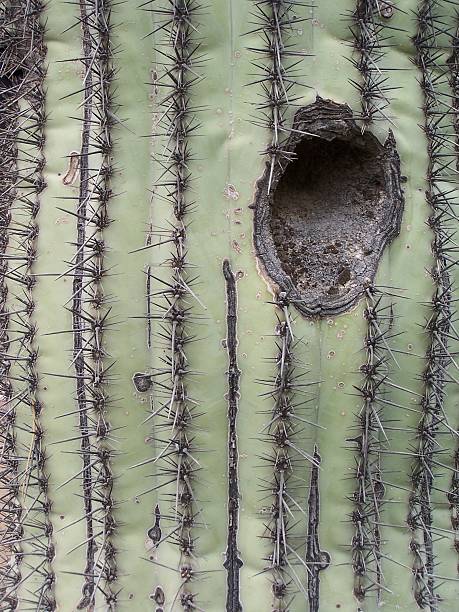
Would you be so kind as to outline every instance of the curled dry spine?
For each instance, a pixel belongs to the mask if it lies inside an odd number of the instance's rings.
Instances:
[[[365,308],[364,315],[367,322],[367,327],[364,347],[366,358],[360,369],[363,374],[362,384],[357,389],[363,400],[363,405],[358,415],[357,435],[349,440],[355,444],[356,452],[356,475],[357,486],[353,495],[354,510],[351,517],[351,521],[354,527],[354,535],[352,539],[352,566],[354,574],[354,594],[358,601],[363,601],[368,594],[374,594],[380,606],[384,575],[382,567],[381,530],[384,489],[382,469],[381,452],[388,444],[383,415],[384,397],[390,372],[390,362],[395,360],[389,344],[394,317],[392,299],[383,289],[370,284],[365,290]]]
[[[48,477],[46,471],[45,438],[41,423],[41,405],[39,396],[37,368],[38,349],[35,330],[33,288],[36,281],[33,270],[35,258],[41,193],[45,186],[43,175],[44,161],[45,97],[43,85],[45,74],[42,12],[45,5],[39,0],[24,3],[17,0],[4,3],[0,11],[1,48],[0,53],[0,149],[6,153],[0,172],[1,266],[1,331],[2,353],[0,363],[0,426],[1,438],[0,479],[2,528],[0,544],[1,570],[0,610],[24,609],[25,604],[41,610],[55,610],[54,588],[52,526],[49,518],[51,503],[48,497]]]
[[[387,71],[382,64],[384,60],[385,50],[390,38],[388,34],[391,28],[388,20],[396,9],[392,2],[381,0],[357,0],[356,8],[352,14],[350,30],[354,40],[353,44],[358,56],[351,58],[351,62],[361,75],[360,81],[350,81],[359,93],[361,104],[362,133],[368,128],[375,119],[389,120],[386,111],[390,103],[389,94],[393,89],[388,84]]]
[[[433,234],[432,249],[434,262],[431,272],[434,289],[425,328],[428,338],[425,369],[423,374],[424,388],[420,404],[421,414],[415,446],[411,477],[412,489],[409,501],[409,513],[407,521],[412,533],[410,546],[413,556],[414,595],[419,607],[439,611],[441,598],[437,592],[439,581],[436,576],[434,543],[436,536],[431,498],[442,451],[439,434],[451,434],[458,438],[454,425],[449,425],[444,406],[448,383],[457,380],[451,370],[458,367],[449,350],[449,344],[458,340],[453,321],[453,283],[451,273],[457,264],[454,234],[457,221],[454,194],[448,187],[448,181],[455,181],[456,150],[451,135],[454,119],[449,86],[450,76],[444,58],[445,50],[438,46],[438,42],[446,35],[450,41],[450,34],[443,23],[441,3],[428,0],[423,0],[417,13],[418,29],[414,42],[416,51],[415,62],[420,71],[420,83],[423,93],[423,107],[425,118],[424,131],[426,136],[429,159],[427,171],[427,187],[426,196],[431,212],[428,222]],[[456,475],[453,467],[453,489]]]
[[[79,0],[80,13],[76,27],[81,27],[82,38],[83,92],[82,142],[79,157],[80,170],[76,211],[66,211],[76,219],[76,233],[75,254],[62,275],[73,278],[72,294],[70,298],[73,328],[73,361],[76,384],[77,411],[66,411],[65,417],[78,415],[82,469],[58,487],[63,487],[74,479],[82,479],[84,514],[82,518],[86,524],[86,540],[78,546],[86,546],[86,565],[80,570],[83,579],[82,596],[76,609],[90,609],[100,602],[110,610],[115,609],[118,593],[116,582],[117,577],[116,524],[115,511],[118,503],[113,498],[113,478],[111,464],[113,434],[108,417],[108,412],[113,403],[108,392],[111,366],[104,345],[104,330],[111,324],[109,297],[104,293],[103,280],[106,275],[104,230],[110,223],[109,206],[112,195],[110,184],[113,171],[112,158],[113,145],[111,131],[116,113],[113,92],[113,81],[115,77],[114,56],[110,36],[112,27],[110,23],[111,0]],[[69,162],[74,163],[73,151]]]
[[[155,418],[153,442],[159,453],[144,463],[156,464],[155,475],[158,483],[144,493],[158,491],[159,500],[157,510],[163,529],[159,532],[150,529],[149,534],[157,554],[161,557],[161,545],[166,542],[176,546],[178,551],[177,587],[174,593],[164,595],[171,610],[178,606],[185,610],[200,609],[197,566],[197,530],[202,523],[194,486],[200,466],[194,436],[198,415],[198,402],[189,395],[188,382],[191,371],[187,355],[187,346],[195,339],[190,330],[197,315],[193,313],[193,304],[197,303],[199,308],[204,307],[193,290],[197,278],[192,272],[187,253],[187,229],[189,214],[193,206],[190,196],[191,173],[190,164],[193,158],[190,143],[198,128],[196,114],[200,109],[193,104],[192,95],[193,85],[200,80],[199,71],[204,60],[200,50],[197,19],[201,8],[197,0],[170,0],[166,8],[150,1],[142,6],[152,14],[154,24],[152,34],[157,42],[155,49],[160,67],[154,85],[159,94],[159,119],[155,125],[153,137],[158,141],[158,150],[154,157],[159,173],[153,187],[155,196],[171,206],[169,227],[153,228],[148,234],[145,246],[137,250],[167,249],[168,255],[161,265],[159,275],[153,275],[150,266],[147,271],[147,325],[151,330],[151,321],[156,321],[153,332],[153,349],[162,355],[162,365],[153,372],[154,396],[160,404],[147,418]],[[150,558],[155,562],[156,553]]]

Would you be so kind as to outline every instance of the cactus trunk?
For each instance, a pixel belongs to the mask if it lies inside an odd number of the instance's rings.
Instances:
[[[457,222],[459,154],[459,12],[450,0],[212,0],[147,0],[141,4],[103,0],[5,0],[0,7],[0,267],[0,610],[174,611],[373,612],[384,606],[389,610],[454,612],[459,594],[459,388],[457,300]]]

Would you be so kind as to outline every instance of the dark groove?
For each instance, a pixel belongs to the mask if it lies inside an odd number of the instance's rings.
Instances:
[[[147,348],[151,350],[152,342],[152,325],[151,321],[152,317],[151,298],[151,282],[152,278],[151,271],[151,266],[148,266],[147,270],[146,287],[146,294],[147,328]]]
[[[228,355],[228,392],[227,396],[228,408],[228,533],[226,555],[224,566],[227,571],[227,587],[226,612],[241,612],[239,573],[243,564],[240,558],[237,543],[239,515],[239,504],[240,496],[238,478],[238,457],[236,420],[238,411],[240,372],[237,361],[237,299],[236,280],[228,260],[223,261],[223,273],[226,285],[227,314],[226,318],[227,324],[227,334],[226,343]]]
[[[308,500],[308,523],[306,553],[306,559],[308,570],[308,592],[309,612],[319,612],[320,600],[320,572],[328,567],[330,562],[330,557],[328,553],[320,549],[319,537],[320,515],[320,499],[319,478],[321,458],[316,445],[313,453],[314,463],[312,463],[311,473],[310,490]]]

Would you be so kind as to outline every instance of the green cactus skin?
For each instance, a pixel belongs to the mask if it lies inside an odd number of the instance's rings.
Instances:
[[[449,0],[318,0],[314,3],[291,0],[148,0],[139,5],[108,0],[7,0],[0,6],[0,220],[1,224],[0,481],[0,610],[256,611],[373,612],[380,610],[451,612],[457,609],[459,549],[458,333],[456,316],[459,105],[459,12]],[[400,234],[384,251],[375,280],[369,279],[356,306],[342,315],[308,318],[266,278],[252,242],[257,180],[292,161],[284,149],[297,110],[319,97],[348,105],[359,125],[385,143],[390,131],[400,157],[405,203]]]

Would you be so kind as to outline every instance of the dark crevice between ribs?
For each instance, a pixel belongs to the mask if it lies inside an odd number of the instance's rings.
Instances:
[[[320,572],[328,567],[330,562],[330,555],[326,552],[321,550],[319,540],[320,512],[319,474],[321,459],[317,446],[314,447],[314,464],[312,462],[310,488],[308,502],[308,522],[306,552],[306,559],[308,570],[308,590],[309,612],[319,612],[320,608]]]
[[[228,411],[228,530],[226,556],[224,566],[227,571],[227,587],[226,612],[239,612],[242,608],[240,601],[240,569],[243,564],[239,556],[238,545],[239,502],[240,498],[238,478],[237,417],[238,410],[240,375],[237,360],[237,300],[236,279],[231,269],[229,261],[225,260],[223,264],[223,273],[226,285],[227,314],[226,318],[227,324],[227,334],[226,343],[228,355],[228,391],[227,395]]]

